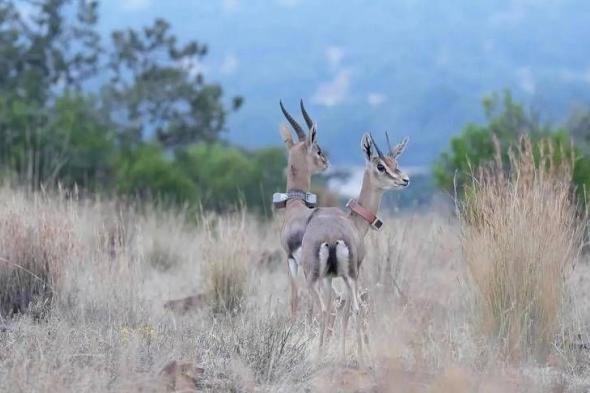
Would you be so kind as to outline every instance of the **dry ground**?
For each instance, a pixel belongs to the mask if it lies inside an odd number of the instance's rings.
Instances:
[[[187,223],[183,215],[151,210],[145,215],[110,202],[83,202],[61,197],[31,197],[5,188],[0,191],[0,254],[5,272],[25,257],[56,265],[52,285],[55,294],[51,305],[38,296],[27,312],[0,320],[0,392],[164,392],[168,391],[311,392],[580,392],[590,390],[590,349],[584,345],[590,323],[590,266],[579,260],[568,281],[568,300],[560,318],[560,328],[549,356],[542,362],[502,360],[493,342],[475,332],[472,292],[467,282],[456,220],[444,208],[389,217],[382,233],[371,232],[367,239],[370,252],[363,265],[361,284],[369,293],[368,324],[371,342],[370,356],[359,362],[351,338],[347,359],[340,357],[338,333],[328,344],[324,353],[318,357],[315,326],[306,326],[303,316],[293,323],[289,318],[286,265],[278,245],[279,218],[268,224],[245,214],[222,216],[198,214],[199,225]],[[191,301],[163,305],[169,300],[202,294]]]

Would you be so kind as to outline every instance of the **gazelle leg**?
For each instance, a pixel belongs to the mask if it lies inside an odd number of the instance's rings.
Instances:
[[[319,344],[320,350],[323,345],[324,320],[324,315],[326,311],[326,308],[323,301],[320,291],[319,285],[319,281],[314,281],[309,284],[310,292],[313,298],[314,302],[320,306],[320,310],[321,314],[320,319],[320,333]]]
[[[336,334],[336,326],[338,322],[338,318],[342,316],[342,310],[345,304],[346,294],[338,293],[333,286],[332,288],[333,298],[332,308],[329,320],[329,324],[327,328],[332,334]]]
[[[370,311],[371,307],[369,294],[366,292],[360,295],[359,298],[362,304],[360,308],[360,313],[362,316],[362,322],[364,345],[366,349],[366,352],[370,355],[372,351],[371,350],[370,340],[369,333],[369,327]]]
[[[314,307],[314,303],[316,303],[316,300],[314,296],[309,297],[308,295],[304,300],[307,309],[306,314],[306,326],[308,333],[310,332],[313,325]]]
[[[361,328],[362,322],[360,316],[360,311],[358,295],[358,289],[357,280],[351,277],[346,277],[346,280],[350,286],[351,290],[351,304],[352,310],[355,315],[356,330],[358,354],[359,358],[362,358],[363,354],[362,353],[363,350],[362,345],[362,335]]]
[[[290,291],[290,299],[291,317],[295,319],[296,315],[298,306],[298,293],[297,278],[298,266],[296,260],[291,257],[288,260],[289,273]]]
[[[323,311],[322,319],[324,320],[322,329],[323,329],[322,336],[326,337],[326,341],[328,341],[330,334],[329,332],[326,332],[330,324],[330,320],[332,307],[332,277],[327,277],[322,280],[322,290],[324,297],[325,311]]]
[[[342,317],[342,356],[344,360],[346,357],[346,339],[349,319],[351,311],[351,304],[352,292],[351,285],[348,278],[344,276],[344,280],[346,288],[345,305],[343,311],[344,313]]]

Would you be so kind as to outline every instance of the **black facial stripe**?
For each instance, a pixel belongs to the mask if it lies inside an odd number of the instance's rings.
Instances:
[[[388,177],[394,180],[396,179],[396,178],[393,173],[393,171],[388,164],[384,161],[380,159],[376,158],[374,163],[375,163],[376,166],[380,164],[386,169],[382,172],[377,169],[378,172],[386,174]]]
[[[390,172],[390,168],[387,166],[385,166],[386,169],[384,173],[390,178],[394,180],[397,178]]]

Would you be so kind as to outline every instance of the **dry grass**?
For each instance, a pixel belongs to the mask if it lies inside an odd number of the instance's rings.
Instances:
[[[278,221],[263,222],[244,213],[227,216],[205,215],[187,218],[184,214],[148,209],[141,212],[114,202],[65,200],[62,195],[31,196],[6,188],[0,188],[0,221],[41,234],[42,223],[52,223],[54,238],[39,245],[36,252],[59,262],[59,277],[52,285],[55,291],[42,319],[27,312],[0,319],[0,392],[165,392],[169,391],[300,392],[336,392],[554,391],[555,385],[569,392],[589,386],[587,352],[579,347],[566,355],[558,345],[550,355],[553,360],[541,365],[520,362],[509,364],[491,355],[492,343],[480,340],[472,326],[471,288],[465,278],[459,226],[450,212],[438,211],[387,218],[385,230],[371,233],[367,239],[368,254],[362,268],[361,285],[368,295],[367,328],[371,342],[370,354],[361,363],[354,353],[354,340],[350,340],[349,357],[341,359],[338,335],[328,343],[321,357],[317,352],[317,325],[289,319],[286,265],[278,243]],[[588,331],[590,302],[583,300],[572,314],[563,313],[560,325],[575,334]],[[590,268],[582,263],[568,282],[574,294],[590,293]],[[167,301],[190,296],[194,301],[180,314],[163,307]],[[12,249],[27,249],[26,243],[11,244],[11,232],[3,230],[0,240],[2,256]]]
[[[461,239],[470,281],[477,294],[475,307],[478,326],[487,336],[495,340],[501,351],[513,360],[532,355],[538,359],[545,359],[555,341],[565,297],[565,283],[579,252],[585,223],[577,217],[577,208],[571,186],[572,164],[566,159],[554,163],[554,149],[548,142],[534,147],[529,138],[524,137],[510,153],[508,167],[498,158],[492,166],[480,170],[468,192],[462,211],[463,230]]]
[[[252,238],[248,236],[254,229],[246,219],[246,215],[243,213],[238,216],[216,217],[205,217],[204,226],[207,240],[203,246],[203,255],[206,261],[203,278],[204,282],[205,294],[209,301],[214,312],[219,313],[235,313],[241,310],[248,294],[249,276],[258,267],[251,263],[252,255],[257,245],[252,242]]]
[[[21,198],[21,194],[14,194],[3,200],[3,214],[0,221],[0,290],[0,314],[5,316],[24,311],[34,305],[36,315],[40,317],[61,289],[64,267],[72,264],[79,251],[79,245],[72,225],[73,213],[70,204],[51,201],[36,197],[32,204]]]

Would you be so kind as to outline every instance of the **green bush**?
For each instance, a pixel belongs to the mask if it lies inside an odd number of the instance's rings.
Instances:
[[[280,149],[270,148],[251,153],[243,151],[237,148],[215,143],[213,144],[199,144],[177,151],[175,161],[184,175],[193,181],[201,192],[201,202],[205,207],[220,210],[231,208],[243,203],[250,207],[263,207],[270,204],[270,195],[275,191],[282,189],[284,182],[282,172],[287,163],[284,154]]]
[[[166,201],[179,203],[196,201],[198,193],[197,186],[175,165],[174,161],[166,158],[161,147],[156,144],[145,144],[122,155],[117,159],[116,170],[116,187],[118,192],[125,194],[131,194],[141,198],[154,198]]]
[[[541,124],[534,114],[526,112],[521,105],[515,102],[509,92],[505,91],[501,97],[498,93],[483,99],[483,106],[487,120],[487,124],[468,124],[459,135],[451,139],[449,150],[443,153],[435,163],[433,169],[435,180],[439,187],[453,193],[456,184],[458,193],[462,194],[464,186],[468,184],[474,169],[495,159],[495,143],[499,144],[503,162],[508,162],[508,149],[517,144],[521,136],[529,135],[535,145],[543,138],[549,138],[553,147],[553,160],[560,161],[562,156],[570,157],[573,149],[576,160],[574,166],[574,182],[580,192],[590,185],[590,158],[582,154],[570,141],[570,136],[566,130],[561,128],[554,128]]]

